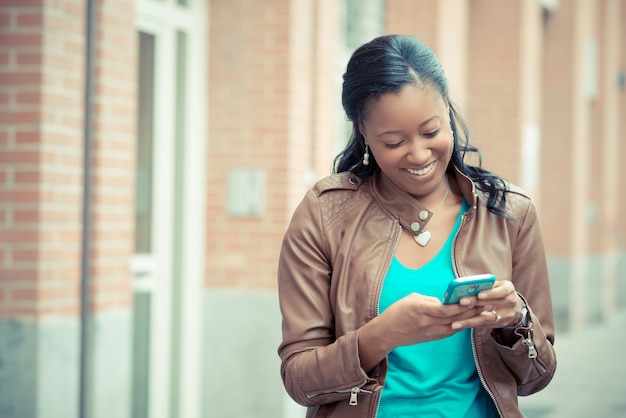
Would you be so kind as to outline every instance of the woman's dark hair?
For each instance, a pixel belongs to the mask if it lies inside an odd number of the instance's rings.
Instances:
[[[363,178],[373,175],[379,168],[372,155],[368,166],[363,165],[362,161],[365,150],[365,141],[359,129],[365,121],[368,103],[386,93],[399,93],[403,87],[420,83],[433,87],[449,105],[450,121],[454,136],[454,142],[451,162],[464,174],[474,181],[477,188],[488,195],[487,206],[490,211],[504,216],[505,196],[508,189],[504,180],[481,167],[482,157],[479,149],[469,144],[469,131],[449,97],[448,83],[441,65],[433,51],[423,43],[412,36],[398,35],[389,35],[376,38],[358,48],[350,58],[343,79],[342,104],[347,117],[353,124],[352,134],[345,149],[334,159],[334,173],[349,171]],[[480,165],[474,166],[464,163],[465,153],[477,153]]]

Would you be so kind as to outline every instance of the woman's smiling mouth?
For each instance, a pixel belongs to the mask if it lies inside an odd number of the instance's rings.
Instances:
[[[422,169],[417,170],[413,169],[408,169],[408,168],[405,170],[414,175],[423,176],[427,174],[432,171],[436,163],[436,161],[435,161],[430,164]]]

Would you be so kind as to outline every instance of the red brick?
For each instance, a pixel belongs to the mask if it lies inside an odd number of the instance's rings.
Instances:
[[[19,307],[13,306],[10,302],[6,304],[0,304],[0,319],[11,318],[20,318],[27,317],[31,318],[36,317],[37,313],[35,306],[27,307]]]
[[[17,226],[14,224],[12,228],[8,228],[0,229],[0,243],[4,242],[7,243],[34,243],[38,242],[39,236],[39,232],[35,229],[24,229]]]
[[[36,223],[40,218],[40,214],[38,210],[14,210],[14,221],[20,223]]]
[[[36,46],[41,44],[42,38],[40,34],[18,33],[4,33],[0,38],[0,48],[11,47],[15,47]]]
[[[16,100],[16,104],[20,105],[29,104],[37,104],[41,103],[41,99],[42,97],[40,92],[17,92],[15,95]]]
[[[41,141],[41,132],[33,130],[17,130],[15,134],[15,141],[16,145],[20,145],[37,144]]]
[[[1,7],[0,9],[0,28],[8,28],[10,24],[11,20],[11,14],[6,12]]]
[[[17,164],[30,164],[39,163],[40,159],[39,153],[35,151],[5,151],[0,154],[0,164],[10,164],[8,163]]]
[[[0,85],[37,85],[41,83],[42,77],[39,72],[26,72],[24,73],[0,73]]]
[[[34,268],[31,267],[27,268],[9,268],[0,266],[0,287],[2,284],[2,282],[14,281],[18,281],[22,282],[29,281],[35,282],[38,276],[38,271]]]
[[[0,148],[0,152],[4,152],[4,150],[6,146],[10,141],[10,137],[8,132],[0,127]]]
[[[40,299],[39,296],[40,296],[37,288],[19,288],[15,289],[12,289],[10,293],[11,293],[11,298],[13,301],[26,302],[36,302]]]
[[[36,190],[4,190],[0,189],[0,202],[26,203],[34,203],[38,201],[39,196],[39,192]]]
[[[20,66],[30,66],[28,65],[38,66],[43,63],[43,57],[41,53],[35,52],[21,52],[17,51],[15,55],[16,55],[16,63]]]
[[[43,15],[39,14],[31,14],[21,13],[17,15],[17,23],[20,28],[31,26],[38,27],[42,26],[43,22]]]
[[[13,260],[15,263],[28,262],[39,261],[39,254],[37,250],[12,249]]]
[[[8,52],[4,51],[0,51],[0,69],[1,71],[2,67],[7,66],[10,62],[10,55]],[[0,74],[0,80],[2,80],[2,76]]]
[[[2,0],[2,7],[5,8],[15,7],[19,9],[20,8],[32,8],[39,7],[43,6],[43,0]]]

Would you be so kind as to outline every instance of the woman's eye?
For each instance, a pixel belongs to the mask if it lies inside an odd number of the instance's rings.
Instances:
[[[435,130],[424,134],[425,137],[430,138],[435,137],[440,131],[439,127],[438,129]]]
[[[388,148],[395,148],[399,147],[402,143],[404,141],[398,141],[400,142],[392,143],[387,143],[384,145]]]

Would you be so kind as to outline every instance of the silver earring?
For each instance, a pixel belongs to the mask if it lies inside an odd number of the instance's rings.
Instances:
[[[369,165],[369,161],[370,155],[368,150],[368,146],[369,145],[365,144],[365,152],[363,157],[363,161],[362,161],[364,166],[365,166]]]

